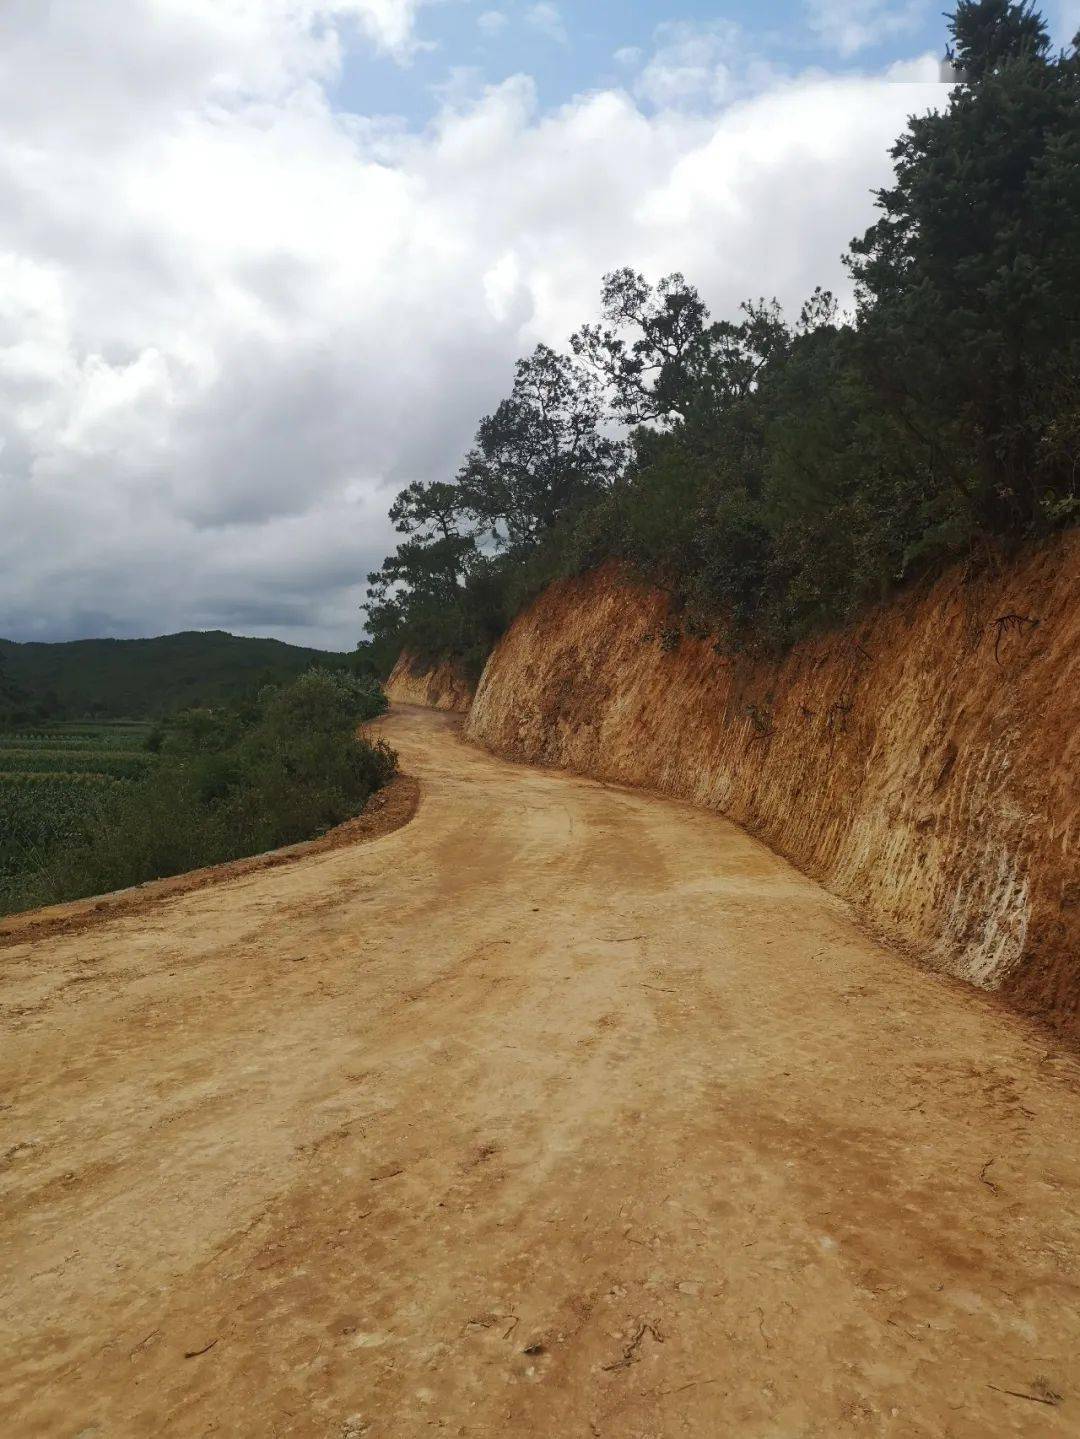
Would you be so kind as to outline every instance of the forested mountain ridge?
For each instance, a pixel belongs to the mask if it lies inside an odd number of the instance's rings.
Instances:
[[[337,667],[352,663],[348,655],[289,645],[278,640],[235,636],[222,631],[189,631],[147,639],[88,639],[57,643],[0,641],[0,722],[19,723],[36,719],[157,717],[190,706],[222,703],[259,684],[293,678],[315,665]]]

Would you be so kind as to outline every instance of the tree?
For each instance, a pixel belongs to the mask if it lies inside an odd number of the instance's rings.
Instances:
[[[624,458],[624,445],[605,432],[603,399],[596,378],[566,357],[541,344],[530,356],[518,362],[512,394],[480,423],[475,443],[457,479],[463,508],[490,543],[516,551],[530,549],[561,519],[614,484]]]
[[[1076,57],[1049,59],[1041,20],[1025,6],[984,1],[959,7],[953,20],[958,58],[970,67],[974,82],[953,90],[946,111],[914,118],[894,148],[895,183],[877,195],[882,218],[852,245],[849,262],[858,286],[859,320],[866,370],[888,410],[901,421],[926,465],[962,495],[976,528],[999,532],[1023,528],[1068,479],[1071,466],[1043,444],[1046,431],[1080,373],[1080,98]]]
[[[712,414],[748,396],[762,368],[786,348],[790,337],[775,301],[746,302],[740,307],[745,317],[740,323],[713,322],[697,290],[677,272],[663,278],[655,288],[630,268],[607,274],[602,287],[603,324],[584,326],[571,340],[574,353],[586,359],[609,388],[614,415],[629,425],[657,421],[667,424],[687,423],[695,412]]]
[[[455,484],[439,481],[428,483],[414,481],[399,493],[390,510],[389,516],[397,531],[408,535],[417,534],[427,539],[438,537],[449,539],[458,533],[462,514],[462,497],[460,488]]]
[[[5,657],[0,653],[0,713],[14,708],[15,703],[23,698],[20,688],[10,675]]]
[[[460,597],[470,563],[477,550],[473,537],[452,534],[429,539],[414,535],[398,546],[393,555],[387,557],[379,570],[368,575],[368,591],[364,607],[368,616],[368,630],[376,642],[387,632],[396,632],[409,616],[423,612],[435,615],[452,611]]]
[[[850,247],[857,302],[854,320],[839,317],[833,295],[817,289],[790,326],[773,300],[746,302],[732,320],[714,320],[698,291],[676,272],[654,284],[628,267],[604,277],[601,318],[572,336],[573,359],[542,346],[517,366],[512,394],[482,424],[456,484],[410,485],[394,504],[393,521],[407,540],[371,580],[371,631],[378,645],[466,655],[477,665],[517,609],[550,580],[614,557],[670,591],[686,625],[721,630],[740,645],[778,647],[847,618],[905,576],[969,549],[976,538],[1026,535],[1077,519],[1080,501],[1080,64],[1075,53],[1051,55],[1045,24],[1028,1],[962,0],[950,22],[954,61],[966,75],[941,112],[913,118],[893,150],[895,180],[878,194],[879,220]]]
[[[1050,36],[1042,16],[1035,11],[1032,0],[1018,4],[1005,0],[959,0],[956,10],[949,19],[948,29],[952,40],[946,57],[956,65],[968,81],[976,83],[1015,60],[1045,61],[1050,51]]]
[[[677,272],[662,279],[655,289],[638,273],[626,267],[604,277],[602,288],[602,325],[586,325],[571,340],[574,353],[586,359],[611,389],[615,414],[627,424],[682,416],[706,356],[708,312],[696,289]],[[634,338],[624,338],[627,330]]]

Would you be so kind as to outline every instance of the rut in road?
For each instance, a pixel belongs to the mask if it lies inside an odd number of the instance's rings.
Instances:
[[[413,823],[373,843],[323,853],[0,953],[4,1020],[0,1433],[23,1436],[486,1436],[897,1436],[1075,1435],[1080,1427],[1078,1070],[1073,1058],[983,996],[918,969],[865,936],[841,904],[730,824],[668,800],[502,763],[463,744],[447,716],[402,710],[385,723],[423,794]]]

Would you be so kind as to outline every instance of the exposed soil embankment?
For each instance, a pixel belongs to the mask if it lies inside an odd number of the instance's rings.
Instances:
[[[415,657],[406,651],[401,654],[385,686],[388,697],[394,702],[418,705],[444,711],[464,713],[471,703],[474,687],[464,674],[452,662],[446,661],[435,664]]]
[[[853,902],[862,915],[936,964],[1074,1032],[1080,1029],[1080,893],[1075,860],[1078,727],[1080,698],[1080,537],[1074,534],[1018,561],[973,577],[961,568],[899,597],[851,629],[802,644],[778,664],[727,658],[712,641],[683,635],[668,595],[631,584],[612,567],[550,587],[514,624],[485,669],[466,727],[468,736],[507,756],[670,793],[721,810]]]

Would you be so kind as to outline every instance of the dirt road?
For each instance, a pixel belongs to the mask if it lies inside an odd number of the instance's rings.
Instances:
[[[431,1434],[601,1439],[1052,1436],[1080,1434],[1080,1093],[1075,1060],[982,997],[920,971],[863,935],[838,902],[723,820],[668,801],[501,763],[462,744],[445,716],[406,710],[387,724],[423,794],[416,819],[387,837],[181,896],[73,933],[0,951],[4,1013],[0,1432],[5,1436],[323,1436],[338,1439],[408,1439]]]

